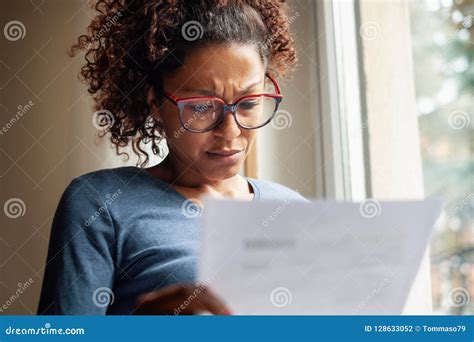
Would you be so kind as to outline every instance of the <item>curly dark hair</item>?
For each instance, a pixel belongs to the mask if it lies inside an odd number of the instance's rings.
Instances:
[[[287,16],[288,8],[284,0],[199,0],[195,1],[177,0],[95,0],[91,4],[97,13],[88,27],[87,34],[80,36],[76,44],[71,47],[70,55],[75,56],[79,50],[85,53],[86,64],[81,67],[80,79],[88,85],[88,92],[93,96],[96,111],[110,114],[108,128],[100,133],[101,137],[108,133],[118,155],[127,154],[121,150],[131,143],[133,151],[138,157],[137,165],[145,166],[149,161],[149,156],[143,147],[150,142],[153,154],[161,154],[159,143],[163,139],[161,123],[152,116],[147,96],[151,89],[158,100],[163,76],[174,71],[182,65],[185,57],[194,48],[216,43],[223,44],[235,43],[252,44],[256,46],[269,74],[275,77],[283,76],[293,69],[297,61],[295,46],[289,30],[289,22]]]

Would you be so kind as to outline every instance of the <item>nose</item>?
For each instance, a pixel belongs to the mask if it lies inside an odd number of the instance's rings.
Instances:
[[[224,118],[223,118],[221,123],[214,130],[214,135],[223,139],[229,141],[236,137],[240,135],[241,131],[240,127],[237,124],[235,120],[231,110],[227,110],[224,114]]]

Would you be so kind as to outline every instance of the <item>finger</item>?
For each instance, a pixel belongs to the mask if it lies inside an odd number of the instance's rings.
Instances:
[[[159,290],[141,295],[137,299],[135,313],[140,314],[193,314],[193,306],[189,306],[189,302],[193,300],[203,291],[203,287],[198,287],[193,284],[173,284]],[[179,307],[181,307],[176,313],[175,309]]]
[[[215,315],[228,315],[232,313],[225,302],[211,290],[207,287],[201,285],[195,289],[193,294],[199,291],[198,295],[191,297],[194,299],[186,301],[188,305],[182,310],[183,314],[194,314],[197,312],[205,311]],[[179,309],[183,308],[180,305]]]
[[[187,292],[186,288],[194,288],[194,285],[190,284],[173,284],[158,290],[140,295],[137,299],[134,314],[152,315],[157,314],[169,315],[173,314],[173,310],[178,304]]]
[[[162,288],[156,291],[151,292],[140,295],[137,299],[137,303],[140,304],[144,302],[157,301],[167,297],[179,295],[180,292],[185,292],[186,287],[193,287],[193,285],[187,284],[173,284]]]
[[[228,315],[232,313],[223,301],[204,285],[175,284],[167,287],[155,292],[150,293],[140,296],[137,302],[136,314],[191,315],[199,312],[206,311],[216,315]]]

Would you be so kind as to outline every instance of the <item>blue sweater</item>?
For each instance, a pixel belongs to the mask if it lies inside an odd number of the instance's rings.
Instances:
[[[61,198],[53,221],[46,265],[38,313],[51,315],[66,314],[74,315],[83,314],[99,315],[106,314],[132,314],[137,296],[174,283],[195,282],[196,277],[199,242],[199,215],[190,214],[187,199],[167,183],[152,176],[142,169],[135,167],[122,167],[92,172],[74,179],[67,188]],[[254,191],[254,201],[268,199],[307,200],[298,193],[282,185],[269,181],[247,178]]]

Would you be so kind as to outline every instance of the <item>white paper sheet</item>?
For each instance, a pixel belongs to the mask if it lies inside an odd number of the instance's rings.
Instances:
[[[207,284],[228,303],[234,314],[400,314],[428,243],[433,227],[442,207],[442,201],[438,199],[406,202],[379,202],[371,200],[360,203],[267,201],[247,202],[205,198],[202,220],[202,236],[199,266],[199,281]]]

